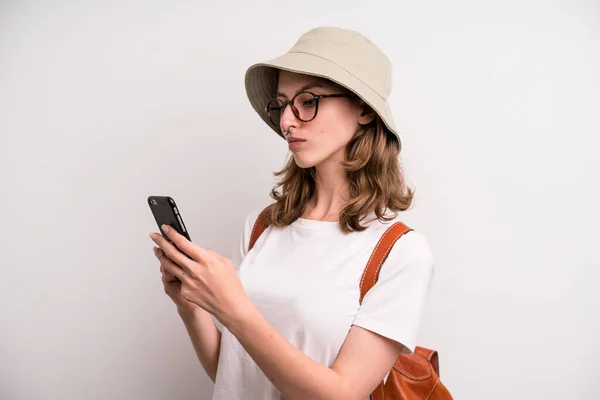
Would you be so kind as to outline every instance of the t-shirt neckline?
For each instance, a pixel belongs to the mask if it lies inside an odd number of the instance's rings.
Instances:
[[[339,225],[341,221],[328,221],[308,219],[300,217],[290,224],[295,227],[308,230],[323,231],[340,231],[341,229]],[[368,215],[367,221],[372,220],[376,220],[375,213],[371,211]]]
[[[339,221],[328,221],[308,219],[299,217],[291,224],[294,226],[307,229],[316,230],[332,230],[339,229]]]

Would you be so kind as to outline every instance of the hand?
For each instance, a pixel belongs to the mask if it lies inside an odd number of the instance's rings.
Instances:
[[[195,304],[213,315],[222,322],[228,317],[232,317],[243,310],[249,300],[230,260],[209,249],[203,249],[196,245],[167,225],[163,225],[162,230],[177,247],[170,243],[158,233],[153,233],[149,235],[164,253],[170,262],[161,262],[162,268],[181,281],[180,292],[181,298]]]
[[[181,293],[181,281],[175,277],[175,276],[168,272],[164,265],[173,264],[173,261],[165,255],[164,251],[158,247],[154,247],[154,252],[160,263],[160,271],[162,275],[162,280],[165,292],[172,300],[176,304],[178,311],[189,312],[193,312],[200,308],[196,304],[184,299]]]

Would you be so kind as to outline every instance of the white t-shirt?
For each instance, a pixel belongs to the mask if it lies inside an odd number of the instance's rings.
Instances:
[[[289,226],[282,228],[268,227],[259,238],[251,251],[247,252],[252,228],[260,212],[254,211],[247,216],[241,239],[232,259],[247,294],[270,324],[286,339],[314,360],[328,367],[332,366],[352,325],[356,325],[397,341],[405,346],[404,354],[411,354],[414,350],[422,311],[433,273],[434,259],[425,237],[416,231],[407,232],[395,243],[381,269],[378,281],[359,304],[359,283],[365,267],[376,245],[387,228],[401,218],[402,213],[393,221],[381,224],[371,212],[368,221],[370,226],[365,231],[343,234],[337,222],[318,221],[300,218]],[[221,346],[213,400],[279,400],[283,398],[232,334],[220,325],[222,331]]]

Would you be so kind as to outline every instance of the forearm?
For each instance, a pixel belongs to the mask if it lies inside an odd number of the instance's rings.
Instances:
[[[199,308],[195,312],[185,311],[178,311],[183,321],[192,343],[199,361],[209,377],[214,383],[216,376],[220,347],[221,333],[217,328],[211,315],[203,309]]]
[[[329,400],[342,399],[346,400],[352,398],[352,393],[345,393],[350,390],[344,385],[338,373],[331,369],[313,360],[279,334],[265,319],[255,306],[250,302],[239,314],[229,319],[225,318],[224,324],[246,350],[266,376],[287,400],[303,399],[325,399]]]

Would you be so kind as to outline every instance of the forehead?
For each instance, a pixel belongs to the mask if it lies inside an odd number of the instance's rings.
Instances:
[[[286,71],[279,71],[277,91],[277,96],[284,97],[291,97],[299,91],[315,88],[333,89],[333,85],[326,80],[318,77]]]

